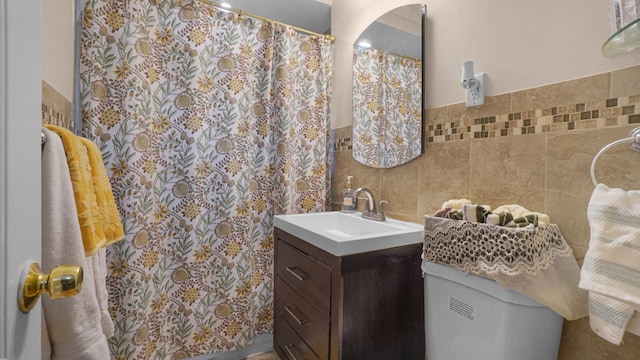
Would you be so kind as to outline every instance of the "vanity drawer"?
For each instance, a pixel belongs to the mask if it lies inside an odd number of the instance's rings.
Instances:
[[[279,351],[280,355],[284,354],[285,358],[281,360],[301,360],[305,359],[312,360],[321,360],[307,345],[286,322],[285,320],[278,316],[274,320],[276,329],[274,333],[276,345]]]
[[[299,251],[280,239],[277,244],[277,248],[276,273],[294,290],[304,298],[324,316],[329,318],[330,314],[331,278],[331,268],[311,257]]]
[[[328,358],[329,321],[327,317],[322,316],[318,311],[293,290],[279,277],[276,278],[277,295],[278,299],[275,303],[275,315],[285,320],[289,325],[307,344],[320,358]]]

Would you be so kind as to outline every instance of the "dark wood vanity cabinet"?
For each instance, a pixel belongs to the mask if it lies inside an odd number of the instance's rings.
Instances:
[[[276,247],[275,252],[274,349],[282,359],[297,360],[308,359],[355,360],[360,359],[425,360],[424,307],[424,284],[420,267],[422,244],[418,244],[337,257],[276,227],[275,232]]]

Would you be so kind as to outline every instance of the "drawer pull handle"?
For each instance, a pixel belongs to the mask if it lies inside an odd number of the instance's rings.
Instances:
[[[294,354],[292,350],[294,347],[294,345],[293,344],[289,344],[284,346],[288,354],[291,359],[292,360],[298,360],[298,359]]]
[[[302,325],[308,321],[305,316],[296,316],[296,315],[292,309],[288,306],[285,306],[285,309],[291,316],[299,325]]]
[[[286,270],[299,280],[302,281],[308,279],[308,275],[298,268],[296,267],[286,267]]]

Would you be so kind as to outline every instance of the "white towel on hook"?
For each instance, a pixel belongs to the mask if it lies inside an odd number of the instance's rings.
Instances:
[[[52,300],[46,295],[42,297],[43,324],[42,331],[42,359],[87,360],[108,360],[110,356],[106,337],[103,333],[102,318],[94,281],[89,261],[85,256],[66,156],[61,140],[57,134],[43,128],[42,132],[46,135],[46,142],[42,151],[42,242],[42,270],[49,273],[56,265],[69,264],[81,265],[85,271],[83,288],[79,294],[65,299]]]
[[[115,330],[111,316],[108,310],[108,290],[106,284],[107,271],[106,258],[106,248],[102,247],[94,255],[87,257],[89,269],[91,271],[95,284],[95,291],[101,313],[102,330],[107,339],[113,336],[115,332]]]
[[[593,331],[611,343],[621,344],[625,330],[640,336],[640,319],[637,314],[640,309],[640,190],[628,191],[610,188],[603,184],[597,184],[590,200],[587,211],[591,234],[589,245],[581,271],[580,287],[589,291],[589,305],[590,325]]]

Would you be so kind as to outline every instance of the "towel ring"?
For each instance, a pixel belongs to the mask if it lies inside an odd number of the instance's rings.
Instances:
[[[627,143],[631,149],[637,152],[640,152],[640,126],[631,131],[627,138],[620,139],[613,142],[603,147],[595,156],[592,162],[590,172],[592,181],[595,186],[599,185],[598,184],[595,173],[596,164],[599,159],[605,152],[611,148],[620,144]]]

